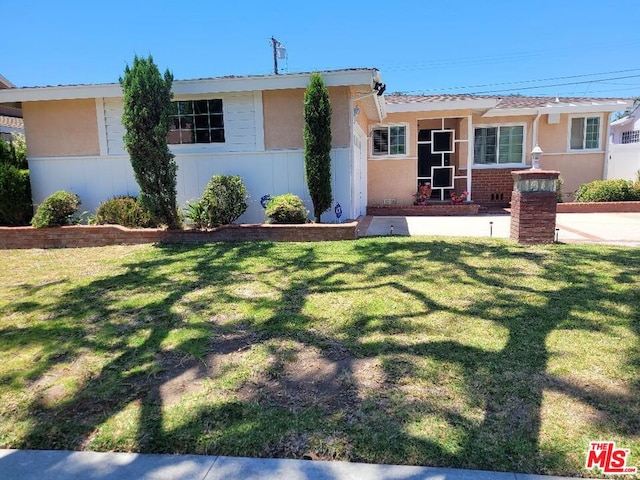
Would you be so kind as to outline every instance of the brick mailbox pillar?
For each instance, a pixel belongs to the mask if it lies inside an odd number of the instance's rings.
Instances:
[[[556,191],[559,172],[555,171],[533,170],[513,171],[514,184],[511,201],[511,218],[510,237],[519,243],[530,244],[553,243],[555,239],[556,213],[557,197]]]

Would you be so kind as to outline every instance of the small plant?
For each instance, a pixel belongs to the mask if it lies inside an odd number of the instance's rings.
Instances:
[[[0,225],[28,225],[33,215],[29,174],[28,170],[21,170],[12,165],[0,163]]]
[[[455,195],[457,194],[455,192],[451,192],[450,197],[450,202],[452,205],[456,205],[464,203],[468,197],[469,194],[466,190],[459,195]]]
[[[229,175],[214,175],[210,180],[207,185],[199,203],[201,204],[198,208],[204,209],[203,220],[203,227],[210,228],[233,223],[236,220],[245,212],[248,207],[247,201],[248,195],[241,177]]]
[[[414,195],[415,199],[415,205],[424,205],[431,197],[432,192],[432,188],[430,183],[427,183],[420,185],[417,191]]]
[[[31,222],[32,226],[39,228],[55,226],[69,225],[73,223],[73,216],[77,213],[80,202],[78,195],[64,191],[57,191],[45,199],[39,206]]]
[[[556,197],[557,203],[563,203],[563,196],[562,187],[564,183],[563,177],[559,176],[556,183]]]
[[[184,210],[186,218],[190,220],[194,227],[200,229],[204,228],[206,223],[206,211],[202,201],[192,201],[188,202]]]
[[[144,210],[135,197],[131,196],[117,196],[100,204],[96,213],[96,221],[100,224],[117,224],[131,228],[142,228],[154,226],[150,214]]]
[[[618,180],[599,180],[581,185],[575,194],[575,202],[605,202],[628,201],[636,201],[640,200],[640,188],[630,180],[616,179]]]
[[[290,193],[272,197],[267,203],[265,212],[271,223],[282,224],[302,224],[307,222],[309,212],[300,198],[293,194]]]

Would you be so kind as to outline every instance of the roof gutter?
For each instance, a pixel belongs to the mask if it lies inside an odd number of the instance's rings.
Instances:
[[[306,88],[308,84],[311,73],[270,75],[185,80],[178,80],[173,82],[173,95],[200,95],[204,94]],[[116,83],[106,84],[49,86],[45,87],[30,87],[0,90],[0,103],[54,100],[122,97],[122,87]],[[371,85],[373,80],[379,77],[379,72],[375,69],[355,69],[355,70],[320,72],[327,87],[362,85]]]

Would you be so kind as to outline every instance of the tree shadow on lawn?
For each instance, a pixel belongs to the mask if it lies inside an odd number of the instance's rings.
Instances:
[[[268,243],[191,246],[160,246],[162,257],[126,265],[126,272],[73,289],[59,300],[51,314],[57,319],[72,317],[81,325],[64,346],[67,355],[78,355],[85,349],[100,351],[108,358],[106,365],[71,397],[57,404],[34,403],[28,413],[34,424],[19,448],[81,448],[90,443],[96,429],[134,402],[141,403],[134,451],[209,453],[232,455],[299,457],[313,450],[322,457],[385,463],[391,462],[542,473],[575,474],[576,464],[567,459],[566,446],[540,445],[544,391],[554,390],[599,411],[595,428],[622,435],[638,435],[640,394],[637,381],[625,392],[610,392],[574,384],[548,374],[550,333],[559,330],[605,330],[609,326],[582,320],[575,311],[609,309],[612,303],[631,308],[637,338],[640,297],[632,282],[640,275],[640,251],[626,249],[524,248],[505,243],[425,241],[363,240],[339,245],[338,250],[356,254],[356,260],[318,255],[318,246],[287,251]],[[168,428],[163,415],[162,386],[194,369],[198,378],[218,379],[222,372],[208,369],[207,356],[257,346],[271,347],[270,367],[241,384],[232,398],[185,412],[184,422]],[[384,316],[354,311],[350,320],[330,331],[303,309],[311,296],[356,291],[370,297],[391,290],[415,299],[423,310]],[[434,312],[477,318],[502,327],[509,333],[502,349],[489,350],[450,339],[407,342],[405,337],[417,334],[411,318]],[[175,310],[191,291],[213,286],[217,302],[248,302],[256,312],[268,312],[265,319],[242,314],[235,323],[215,322],[215,318],[187,323]],[[264,286],[278,290],[278,297],[240,298],[222,287],[243,274],[252,258],[268,258],[273,270],[280,272],[289,280],[278,285],[263,278]],[[452,393],[434,377],[427,389],[412,395],[408,386],[426,359],[461,372],[463,390],[459,394],[470,410],[461,409],[453,397],[448,404],[437,399]],[[432,275],[442,275],[452,282],[490,285],[491,294],[466,308],[450,304],[429,286]],[[545,290],[516,281],[505,260],[515,258],[559,288]],[[162,292],[138,307],[114,307],[113,292]],[[583,262],[598,262],[618,275],[619,288],[611,292],[606,281],[579,268]],[[422,422],[440,422],[449,437],[442,439],[432,427],[425,435],[411,427]],[[175,329],[189,329],[189,336],[169,350],[163,344]],[[311,360],[323,373],[301,372],[300,360]],[[332,393],[319,404],[311,400],[325,390]],[[475,265],[478,257],[492,259],[491,267]],[[629,367],[639,370],[637,346]],[[571,441],[585,448],[590,438]],[[378,334],[379,340],[363,339],[363,334]],[[356,285],[343,279],[345,275],[357,277]],[[207,306],[192,303],[195,313]],[[481,411],[478,419],[468,411]]]

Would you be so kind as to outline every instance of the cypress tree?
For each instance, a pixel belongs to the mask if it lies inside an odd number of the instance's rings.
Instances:
[[[135,55],[132,67],[126,66],[124,76],[120,80],[124,95],[124,111],[122,122],[126,129],[124,140],[140,191],[138,200],[143,208],[147,210],[156,224],[165,224],[170,228],[178,228],[180,224],[176,200],[177,194],[176,178],[177,166],[167,144],[167,137],[170,126],[173,75],[167,69],[162,77],[152,57],[140,58]]]
[[[320,74],[313,72],[304,97],[304,158],[306,179],[313,205],[313,209],[316,222],[320,222],[321,214],[330,208],[332,200],[331,179],[331,160],[330,156],[331,144],[331,108],[328,92]]]

